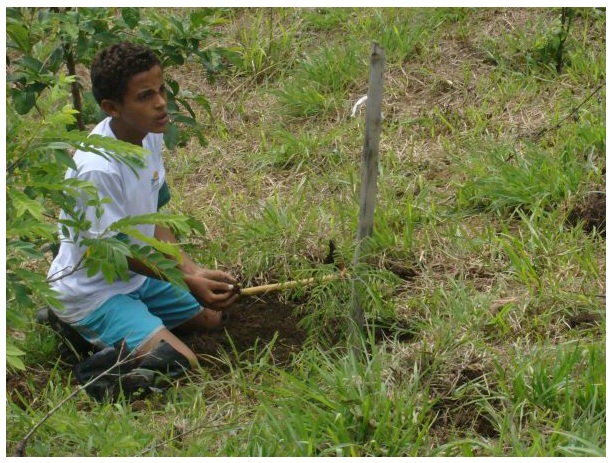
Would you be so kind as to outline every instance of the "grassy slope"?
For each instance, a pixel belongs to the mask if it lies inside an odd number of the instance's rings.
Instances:
[[[376,232],[366,255],[367,268],[358,271],[370,289],[369,319],[388,319],[401,326],[403,337],[366,348],[372,353],[363,364],[317,337],[287,371],[277,369],[265,348],[221,379],[211,380],[205,371],[172,393],[172,401],[105,407],[82,400],[70,402],[40,432],[28,455],[246,455],[588,455],[605,453],[605,239],[566,224],[566,216],[593,191],[605,191],[605,89],[599,91],[565,120],[605,80],[605,13],[585,8],[572,21],[562,74],[554,72],[553,39],[559,23],[559,9],[388,9],[384,10],[302,9],[229,10],[219,41],[236,49],[242,60],[233,73],[206,85],[197,69],[180,70],[181,86],[204,89],[213,106],[214,120],[204,118],[210,143],[204,149],[195,144],[178,149],[167,160],[174,196],[174,208],[201,219],[208,230],[198,257],[207,264],[227,267],[247,282],[268,282],[330,269],[321,265],[330,238],[337,242],[340,258],[350,263],[356,226],[359,169],[364,113],[351,117],[352,104],[367,91],[368,59],[372,39],[379,40],[386,51],[385,92]],[[315,335],[328,321],[346,316],[349,285],[333,284],[315,289],[304,305],[304,325]],[[8,406],[7,439],[16,440],[49,409],[37,403],[28,414]],[[45,387],[32,385],[44,404],[55,404],[71,390],[57,371]]]

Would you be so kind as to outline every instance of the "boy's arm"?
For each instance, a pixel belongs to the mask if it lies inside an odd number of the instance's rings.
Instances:
[[[182,262],[177,266],[182,272],[186,283],[194,297],[199,300],[202,305],[217,309],[227,308],[235,302],[239,297],[233,288],[236,281],[232,276],[225,272],[201,268],[195,263],[190,258],[186,253],[182,252]],[[164,277],[155,273],[139,260],[133,259],[128,259],[130,270],[140,274],[159,279]],[[155,238],[161,241],[176,243],[178,242],[172,231],[164,227],[155,226]]]
[[[157,240],[172,243],[179,243],[175,236],[171,230],[167,228],[162,226],[156,225],[155,230],[154,236]],[[184,274],[191,274],[196,273],[199,268],[190,258],[185,252],[181,251],[182,263],[177,266]]]

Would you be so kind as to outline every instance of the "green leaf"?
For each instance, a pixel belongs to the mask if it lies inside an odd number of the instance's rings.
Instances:
[[[100,271],[108,284],[114,281],[118,278],[125,281],[129,279],[129,275],[127,257],[132,255],[130,247],[120,239],[116,237],[108,238],[84,239],[80,243],[87,248],[84,264],[87,270],[87,275],[91,277]]]
[[[40,238],[51,239],[56,231],[55,226],[49,223],[42,223],[33,219],[31,220],[26,220],[14,223],[12,222],[7,223],[6,234],[6,238],[28,238],[35,239]]]
[[[173,16],[169,16],[169,23],[174,26],[174,30],[180,33],[180,35],[183,35],[185,31],[183,22],[177,18]]]
[[[183,55],[182,50],[172,47],[164,46],[162,51],[166,60],[168,60],[174,65],[184,65],[185,59]]]
[[[177,259],[181,259],[181,252],[179,248],[176,244],[166,242],[158,240],[152,237],[146,235],[139,230],[135,228],[126,228],[122,230],[126,235],[130,236],[150,245],[158,251],[171,256]]]
[[[45,69],[51,70],[53,72],[57,72],[61,67],[64,63],[64,48],[60,43],[53,51],[49,56],[45,64],[46,64]]]
[[[20,191],[14,190],[7,191],[7,200],[14,209],[15,216],[17,218],[25,214],[26,212],[38,220],[42,220],[42,215],[44,211],[44,207],[39,202],[29,198],[29,197]]]
[[[177,234],[188,234],[191,230],[190,223],[194,220],[186,216],[177,214],[167,214],[159,212],[154,212],[156,213],[145,214],[137,216],[124,218],[112,224],[110,229],[114,231],[123,232],[126,227],[131,227],[136,225],[149,224],[156,224],[164,226],[176,231]]]
[[[182,123],[190,125],[194,125],[196,122],[194,118],[181,114],[177,114],[172,116],[172,118],[173,122],[178,123]]]
[[[190,14],[190,19],[192,26],[199,29],[201,27],[206,25],[210,22],[208,18],[213,13],[212,8],[202,8]]]
[[[194,98],[194,99],[197,103],[203,107],[210,116],[212,116],[212,111],[211,106],[209,101],[206,97],[202,96],[198,96]]]
[[[87,54],[90,50],[94,44],[90,37],[84,34],[82,29],[77,41],[76,52],[77,56],[82,56]],[[85,27],[85,24],[80,27]],[[90,30],[86,32],[93,32]]]
[[[69,153],[62,149],[58,149],[54,151],[55,161],[64,167],[70,168],[76,170],[76,165],[73,158]]]
[[[6,347],[6,357],[7,367],[14,370],[25,370],[25,366],[23,362],[20,357],[24,356],[25,352],[16,347],[16,346],[10,338],[7,338]]]
[[[7,343],[6,347],[7,351],[6,350],[7,355],[20,356],[22,356],[26,354],[14,345],[10,339],[11,338],[7,338]]]
[[[173,95],[177,95],[179,93],[180,89],[179,83],[175,80],[171,79],[168,78],[166,81],[171,90]]]
[[[109,137],[93,134],[90,135],[85,132],[75,131],[66,132],[60,133],[45,134],[42,140],[45,144],[52,143],[58,141],[63,141],[68,143],[75,148],[94,153],[99,155],[107,159],[111,158],[123,163],[133,170],[144,165],[144,159],[148,152],[140,146]]]
[[[36,92],[31,88],[27,88],[22,90],[15,89],[11,89],[10,93],[12,101],[14,108],[18,114],[23,115],[28,113],[34,106],[36,102]]]
[[[31,45],[29,39],[29,35],[28,30],[25,26],[21,24],[14,24],[7,24],[6,30],[7,34],[13,41],[15,45],[21,52],[25,53],[29,53],[31,49]],[[11,44],[7,42],[7,47],[11,47]]]
[[[62,141],[58,141],[56,142],[49,142],[44,144],[44,147],[49,149],[56,150],[61,150],[70,149],[71,145],[68,143]]]
[[[101,261],[101,268],[102,274],[107,282],[109,282],[109,283],[113,281],[115,276],[115,268],[113,264],[112,263],[103,261],[102,263]]]
[[[32,71],[35,75],[41,72],[44,67],[43,63],[39,60],[31,56],[23,56],[18,60],[18,64],[22,66],[25,69]]]
[[[7,254],[11,252],[22,255],[26,258],[36,259],[40,259],[44,257],[41,251],[33,243],[16,240],[14,241],[7,241],[6,246],[7,250]]]
[[[192,132],[196,137],[201,147],[205,147],[208,146],[208,141],[205,135],[204,131],[200,126],[196,126],[195,130]]]
[[[186,99],[182,98],[176,98],[177,101],[188,111],[194,121],[196,118],[196,116],[190,105]]]
[[[174,149],[177,145],[179,141],[179,130],[176,124],[168,123],[166,130],[164,134],[164,140],[166,147],[170,150]]]
[[[79,33],[79,25],[74,23],[74,18],[70,15],[64,15],[64,21],[62,21],[61,35],[63,40],[68,43],[71,43],[76,41],[78,37]]]
[[[204,224],[200,221],[196,219],[192,218],[189,218],[187,222],[190,228],[193,230],[197,231],[200,235],[204,236],[206,234],[206,230]]]
[[[121,9],[121,15],[123,19],[127,25],[130,29],[134,29],[138,25],[140,21],[140,12],[139,8],[129,7]]]
[[[178,269],[176,260],[166,258],[163,254],[153,252],[150,246],[141,247],[133,245],[131,248],[132,250],[132,255],[143,263],[153,271],[163,276],[168,281],[176,285],[185,289],[188,289],[185,282],[183,273]]]

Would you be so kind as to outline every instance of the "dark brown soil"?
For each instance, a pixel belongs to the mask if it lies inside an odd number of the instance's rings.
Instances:
[[[271,342],[277,332],[277,337],[271,349],[271,359],[276,365],[281,365],[287,362],[292,354],[299,351],[307,336],[306,332],[298,327],[299,316],[295,312],[296,305],[289,302],[282,302],[272,295],[264,298],[255,297],[243,299],[226,311],[228,318],[224,324],[223,328],[204,334],[187,334],[180,337],[198,356],[202,365],[209,366],[212,374],[219,373],[227,369],[217,359],[222,351],[229,353],[232,359],[252,358]]]
[[[606,237],[606,194],[603,192],[592,192],[584,198],[584,200],[575,206],[568,215],[567,222],[574,226],[581,222],[585,231],[590,232],[597,230],[600,235]]]
[[[277,336],[271,348],[271,361],[277,366],[283,366],[289,362],[292,355],[300,351],[307,337],[307,332],[298,326],[301,317],[296,309],[298,304],[279,300],[276,295],[270,295],[263,298],[245,298],[226,311],[228,318],[223,328],[207,333],[197,334],[193,333],[180,335],[181,339],[198,355],[201,365],[206,366],[213,376],[225,373],[229,366],[219,360],[223,351],[229,354],[229,358],[234,362],[241,360],[251,360],[267,346]],[[396,339],[400,341],[408,341],[414,337],[411,328],[401,323],[390,321],[377,320],[372,322],[373,334],[377,342],[388,339]],[[340,341],[342,326],[340,321],[327,320],[326,325],[319,334],[333,344]]]

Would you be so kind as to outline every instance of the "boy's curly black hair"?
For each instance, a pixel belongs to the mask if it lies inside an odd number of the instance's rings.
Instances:
[[[152,50],[145,46],[128,42],[122,42],[113,45],[99,52],[92,64],[91,73],[92,92],[98,104],[105,99],[121,102],[127,90],[129,80],[132,76],[141,72],[147,71],[157,65],[161,65],[159,59]]]

